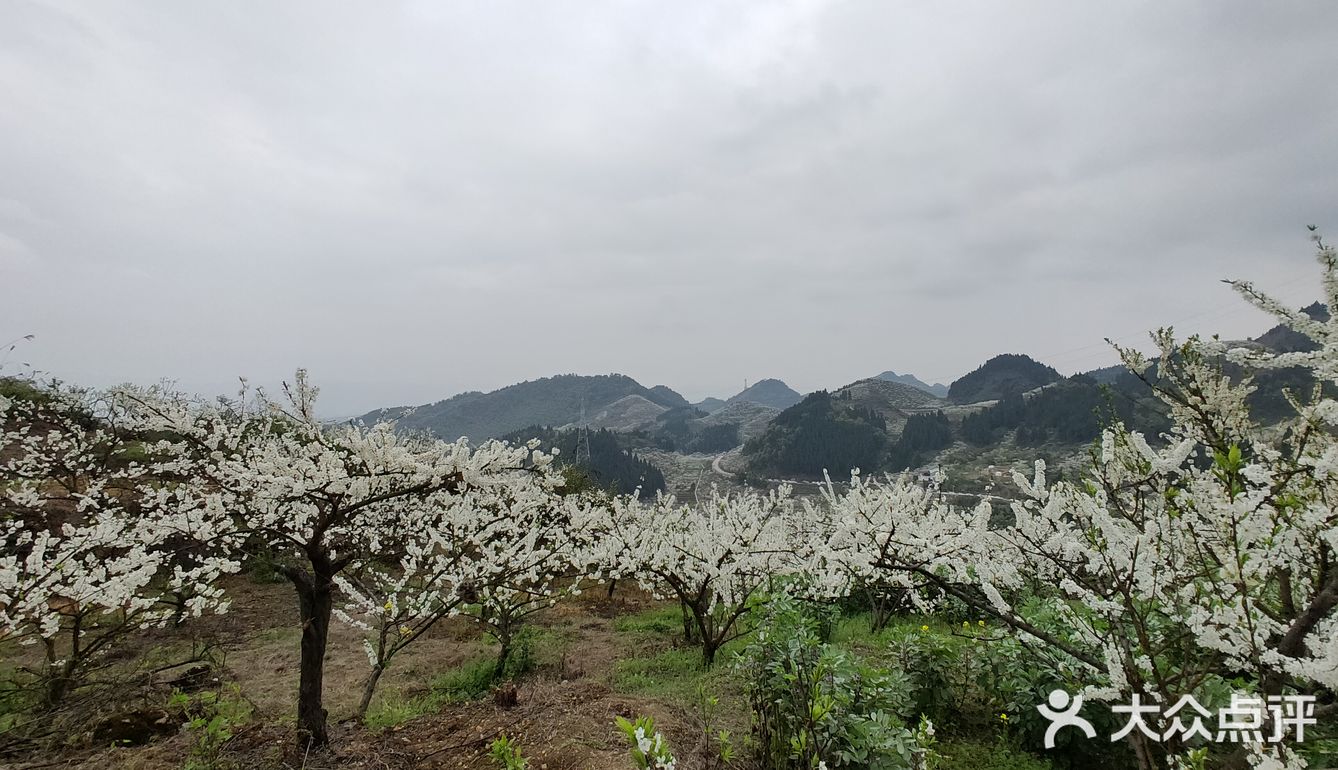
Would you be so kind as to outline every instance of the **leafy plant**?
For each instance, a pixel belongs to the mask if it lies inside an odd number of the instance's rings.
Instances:
[[[615,723],[631,743],[631,755],[633,766],[639,770],[675,770],[676,762],[667,743],[663,738],[662,734],[655,730],[654,719],[649,716],[639,716],[632,722],[620,716],[615,718]]]
[[[521,748],[504,735],[491,743],[490,756],[502,770],[528,770],[528,762],[522,755]]]
[[[219,766],[219,756],[222,748],[233,736],[236,729],[250,720],[252,709],[250,703],[243,698],[237,685],[231,684],[221,691],[208,691],[192,696],[178,690],[173,692],[168,701],[169,708],[184,713],[187,718],[185,728],[195,739],[185,765],[186,770],[210,770]]]
[[[704,685],[699,684],[697,696],[697,716],[702,730],[706,754],[703,758],[710,767],[726,767],[737,758],[734,747],[732,735],[729,730],[719,727],[719,713],[720,699],[708,692]]]
[[[819,620],[798,601],[782,596],[772,598],[766,618],[742,658],[760,763],[768,770],[856,767],[874,770],[888,770],[912,767],[916,739],[896,714],[910,710],[903,682],[885,671],[873,668],[849,653],[821,641]]]

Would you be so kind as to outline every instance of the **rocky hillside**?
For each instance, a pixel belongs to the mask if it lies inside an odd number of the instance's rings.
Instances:
[[[624,397],[592,413],[587,408],[586,426],[591,429],[605,429],[622,432],[644,428],[655,425],[657,418],[669,409],[664,406],[656,403],[641,395],[633,394]],[[579,420],[560,427],[564,429],[573,429],[580,426]]]
[[[747,441],[761,434],[781,410],[776,408],[747,401],[739,401],[727,405],[713,412],[698,421],[703,426],[723,425],[730,424],[737,425],[741,441]]]

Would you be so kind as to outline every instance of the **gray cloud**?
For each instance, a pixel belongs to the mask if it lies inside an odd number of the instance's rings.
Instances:
[[[218,391],[239,374],[274,382],[301,364],[313,370],[334,413],[430,399],[554,373],[618,371],[698,397],[733,393],[745,380],[777,375],[801,389],[831,387],[890,368],[946,382],[998,351],[1030,352],[1069,372],[1112,362],[1102,337],[1130,338],[1165,322],[1236,337],[1259,332],[1269,320],[1239,303],[1217,279],[1248,276],[1298,305],[1316,296],[1305,223],[1335,228],[1338,51],[1328,38],[1338,7],[1327,3],[1067,4],[812,2],[759,3],[215,4],[36,3],[0,0],[0,337],[37,333],[23,355],[39,368],[90,384],[174,377],[195,390]]]

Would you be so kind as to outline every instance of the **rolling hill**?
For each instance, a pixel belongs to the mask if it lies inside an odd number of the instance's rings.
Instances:
[[[1001,354],[990,359],[975,370],[953,382],[949,388],[948,399],[957,404],[967,404],[1001,399],[1026,392],[1060,380],[1062,376],[1051,367],[1040,363],[1026,355],[1014,354]]]
[[[376,410],[360,417],[361,421],[394,420],[403,429],[428,431],[449,441],[464,435],[475,441],[499,437],[523,428],[536,425],[556,427],[579,422],[583,405],[588,418],[627,396],[638,396],[649,404],[667,409],[689,406],[683,397],[665,386],[646,388],[631,378],[620,374],[590,376],[567,374],[523,382],[486,393],[474,391],[460,394],[439,402],[413,407],[399,407]]]
[[[745,444],[744,455],[750,474],[787,477],[819,477],[825,469],[838,478],[856,467],[872,471],[883,469],[893,460],[901,435],[912,420],[935,414],[948,403],[915,386],[876,378],[870,378],[852,383],[833,392],[821,391],[806,396],[797,404],[779,413],[762,433]]]
[[[785,409],[798,403],[802,398],[801,394],[787,386],[783,381],[776,379],[763,379],[749,387],[727,400],[725,404],[731,404],[739,402],[749,402],[778,409]]]
[[[911,374],[898,374],[894,371],[889,370],[876,375],[874,379],[896,382],[913,386],[939,398],[944,398],[948,397],[949,387],[940,383],[928,384]]]

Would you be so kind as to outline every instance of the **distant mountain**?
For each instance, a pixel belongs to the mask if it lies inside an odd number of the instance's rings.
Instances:
[[[1316,345],[1310,339],[1289,327],[1279,324],[1253,340],[1274,352],[1280,353],[1291,352],[1304,352],[1314,350]],[[1321,321],[1327,321],[1329,317],[1328,309],[1321,302],[1315,302],[1301,310],[1312,318]]]
[[[958,426],[958,437],[975,446],[995,446],[1010,438],[1020,447],[1035,447],[1047,443],[1074,446],[1086,444],[1097,438],[1106,425],[1118,421],[1150,437],[1155,437],[1170,427],[1164,406],[1144,383],[1124,369],[1103,382],[1084,374],[1069,377],[1031,395],[1009,394],[990,407],[965,415]]]
[[[872,410],[892,423],[899,423],[906,414],[905,410],[918,411],[946,406],[947,402],[943,399],[935,396],[921,388],[910,384],[878,378],[870,378],[849,384],[834,392],[840,397],[852,401],[858,405]]]
[[[623,398],[636,395],[653,405],[668,409],[690,406],[683,397],[665,386],[646,388],[631,378],[620,374],[588,376],[567,374],[524,382],[487,393],[474,391],[460,394],[445,400],[416,407],[399,407],[373,411],[359,418],[366,423],[384,419],[395,420],[402,429],[427,431],[450,441],[464,435],[475,441],[496,438],[526,427],[537,425],[555,427],[579,423],[583,404],[588,419]]]
[[[898,374],[893,371],[889,370],[876,375],[875,379],[897,382],[913,386],[940,398],[948,397],[949,387],[940,383],[928,384],[911,374]]]
[[[843,477],[856,467],[872,472],[914,456],[921,451],[941,448],[952,436],[938,409],[948,403],[913,385],[873,378],[852,383],[834,392],[821,391],[804,397],[799,403],[777,414],[763,432],[745,444],[744,451],[750,474],[786,477],[818,477],[825,469],[835,478]],[[913,431],[914,446],[903,446],[902,434]],[[925,420],[933,423],[928,431],[909,430]]]
[[[713,397],[707,397],[701,401],[693,404],[694,407],[709,414],[716,412],[726,406],[726,401]]]
[[[1100,384],[1110,384],[1114,383],[1129,373],[1127,368],[1122,364],[1118,364],[1112,366],[1095,369],[1080,374]]]
[[[780,409],[785,409],[796,404],[802,399],[802,395],[792,389],[783,382],[777,379],[763,379],[727,400],[728,404],[744,401]]]
[[[793,478],[798,477],[818,478],[825,470],[838,480],[854,468],[874,470],[880,463],[888,443],[886,424],[881,416],[871,409],[853,404],[850,399],[822,390],[806,396],[798,403],[778,414],[762,435],[744,445],[748,476]]]
[[[1062,379],[1058,372],[1049,366],[1040,363],[1025,355],[1013,354],[1002,354],[994,357],[972,372],[953,382],[949,389],[948,398],[955,403],[963,404],[1002,399],[1009,396],[1018,395]]]

